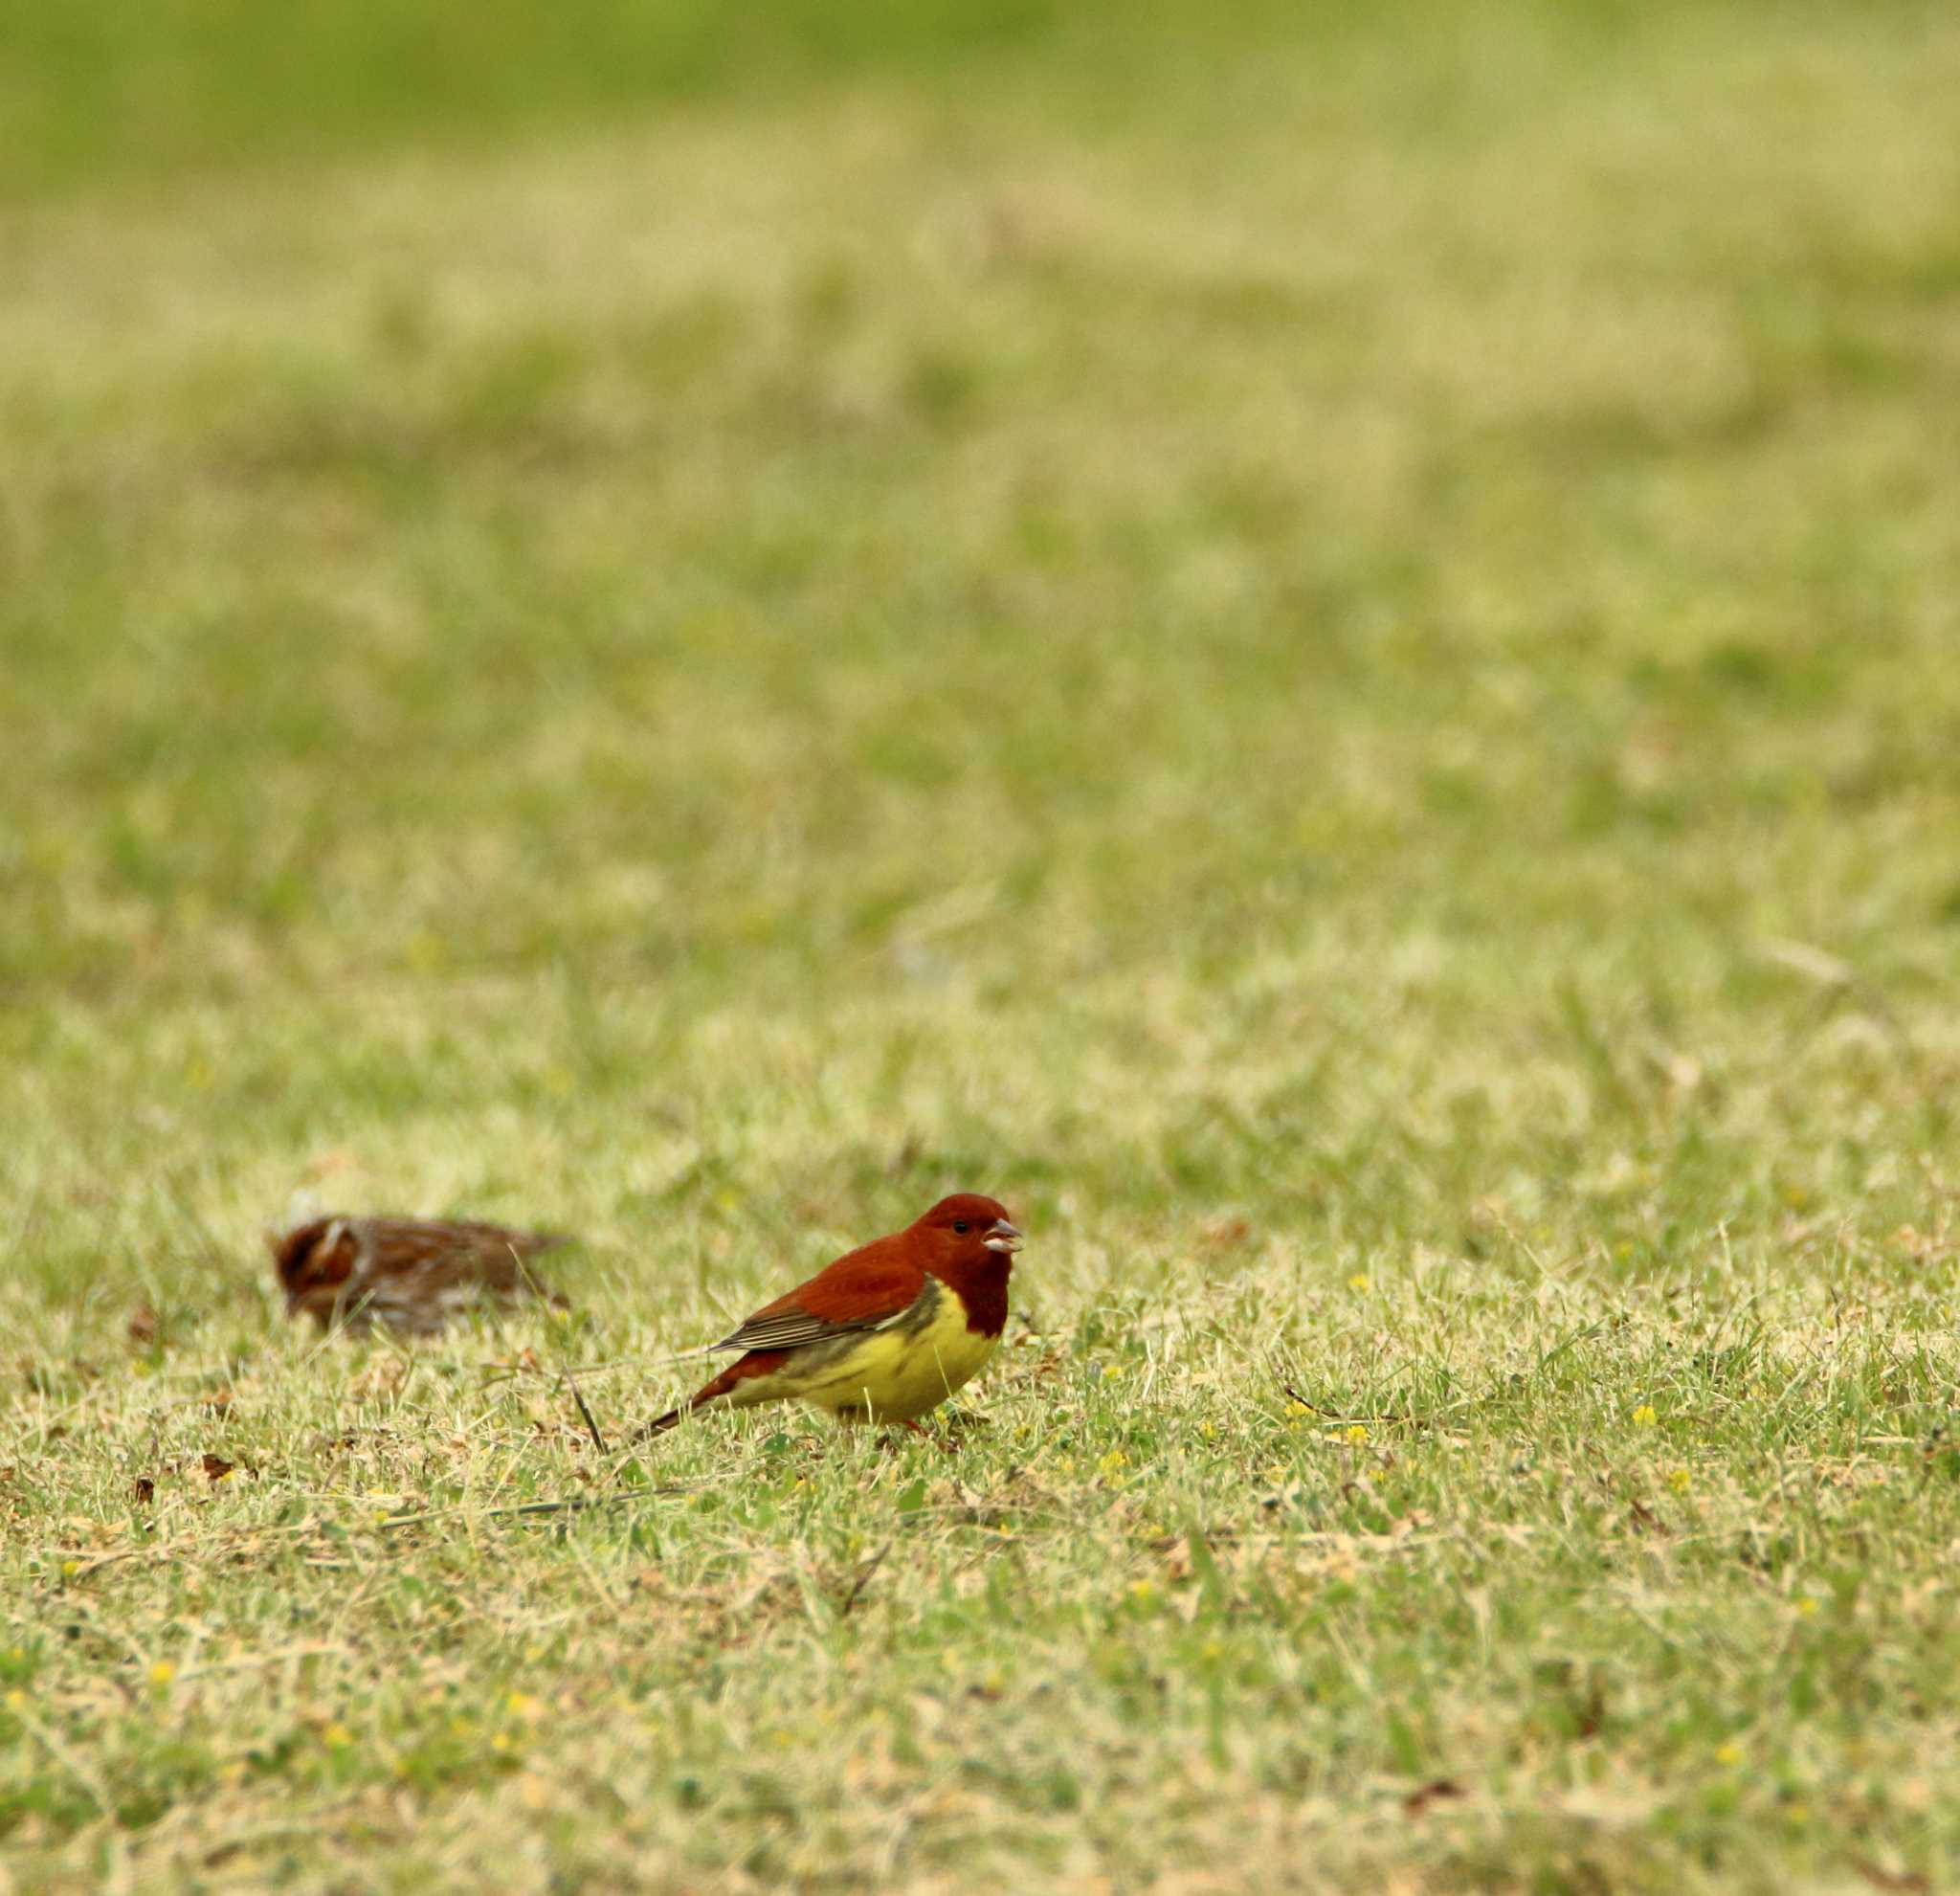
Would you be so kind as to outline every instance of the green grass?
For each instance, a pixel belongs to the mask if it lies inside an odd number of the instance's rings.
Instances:
[[[772,10],[765,72],[545,58],[453,92],[396,65],[311,128],[265,74],[301,43],[182,6],[77,10],[68,79],[48,23],[7,82],[30,100],[0,228],[0,1840],[16,1888],[1703,1891],[1943,1887],[1960,1869],[1955,1280],[1960,1261],[1960,33],[1941,9],[1492,9],[1205,22],[1167,6],[1112,48],[1061,11],[986,15]],[[767,1414],[691,1426],[635,1461],[594,1454],[561,1379],[571,1367],[612,1440],[689,1385],[675,1351],[955,1186],[998,1193],[1029,1232],[1007,1350],[962,1400],[957,1455]],[[403,1350],[289,1330],[256,1238],[301,1184],[347,1206],[504,1216],[582,1233],[556,1275],[577,1305]],[[156,165],[91,101],[157,86]],[[370,64],[401,16],[317,13]],[[171,60],[207,31],[220,62],[170,94]]]
[[[880,71],[957,89],[975,65],[1024,55],[1037,67],[1094,68],[1105,84],[1128,64],[1257,37],[1294,12],[1277,0],[1239,0],[1224,14],[1180,0],[773,0],[737,12],[705,0],[572,0],[544,8],[523,0],[291,0],[274,9],[246,0],[84,0],[73,6],[0,0],[0,194],[70,186],[94,175],[286,160],[390,143],[549,133],[584,120],[618,120],[703,100],[771,96],[820,79]],[[1329,0],[1303,24],[1314,34],[1340,33],[1364,13],[1358,0]],[[1623,0],[1584,0],[1587,11],[1613,11]],[[1433,0],[1396,0],[1422,18]]]

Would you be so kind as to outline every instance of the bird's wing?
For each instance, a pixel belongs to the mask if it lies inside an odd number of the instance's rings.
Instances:
[[[520,1257],[528,1258],[559,1247],[570,1241],[566,1234],[507,1228],[491,1223],[460,1221],[445,1228],[467,1234],[472,1244],[493,1253],[507,1256],[513,1249]]]
[[[525,1261],[554,1242],[547,1236],[477,1222],[374,1217],[358,1221],[369,1281],[377,1284],[389,1279],[415,1278],[432,1289],[475,1283],[500,1293],[530,1288],[537,1281]]]
[[[772,1351],[798,1348],[844,1334],[880,1329],[904,1314],[916,1301],[926,1280],[924,1269],[905,1256],[872,1245],[838,1260],[810,1281],[754,1313],[713,1349]]]

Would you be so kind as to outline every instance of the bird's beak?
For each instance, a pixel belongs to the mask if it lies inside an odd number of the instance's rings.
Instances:
[[[986,1249],[997,1253],[1011,1255],[1020,1249],[1024,1240],[1022,1233],[1006,1218],[995,1220],[984,1241]]]

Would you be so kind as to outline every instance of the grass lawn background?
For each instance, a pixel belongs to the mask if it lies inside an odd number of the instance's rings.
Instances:
[[[1931,6],[1341,8],[765,6],[740,32],[708,9],[0,4],[0,1860],[15,1886],[828,1890],[1935,1889],[1957,1871],[1960,1089],[1960,24]],[[957,1455],[762,1413],[599,1458],[561,1381],[571,1367],[613,1441],[689,1384],[672,1354],[950,1188],[996,1192],[1029,1231],[1006,1349],[960,1402]],[[495,1216],[582,1234],[554,1275],[576,1303],[405,1350],[288,1328],[257,1237],[300,1186],[334,1205]]]

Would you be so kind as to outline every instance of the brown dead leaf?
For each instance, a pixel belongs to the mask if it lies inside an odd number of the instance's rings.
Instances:
[[[1436,1778],[1409,1793],[1403,1799],[1403,1807],[1406,1814],[1413,1818],[1422,1816],[1433,1803],[1464,1797],[1468,1794],[1459,1782],[1448,1778]]]
[[[152,1477],[146,1476],[138,1476],[133,1484],[134,1499],[138,1506],[147,1506],[154,1500],[156,1484]]]
[[[1899,1892],[1901,1896],[1927,1896],[1932,1887],[1929,1878],[1918,1872],[1889,1870],[1870,1859],[1853,1856],[1849,1861],[1853,1869],[1876,1888],[1890,1892]]]
[[[412,1366],[399,1356],[391,1354],[379,1362],[372,1364],[352,1379],[348,1394],[359,1399],[365,1400],[392,1395],[399,1392],[412,1371]]]
[[[1057,1347],[1045,1350],[1039,1359],[1032,1363],[1017,1365],[1009,1380],[1015,1384],[1045,1381],[1059,1373],[1065,1359],[1065,1352]],[[1039,1339],[1032,1335],[1019,1338],[1017,1347],[1028,1348],[1038,1347]]]
[[[224,1387],[211,1393],[204,1399],[205,1406],[220,1414],[230,1409],[233,1401],[233,1393],[229,1387]]]
[[[1891,1240],[1894,1246],[1909,1257],[1922,1260],[1937,1258],[1949,1247],[1944,1231],[1937,1234],[1923,1233],[1909,1223],[1898,1227]]]
[[[128,1318],[126,1327],[127,1334],[132,1341],[141,1344],[148,1344],[154,1341],[158,1332],[158,1319],[154,1310],[145,1304],[138,1306]]]
[[[214,1483],[224,1480],[234,1473],[235,1464],[207,1451],[201,1458],[202,1469],[208,1480]]]

